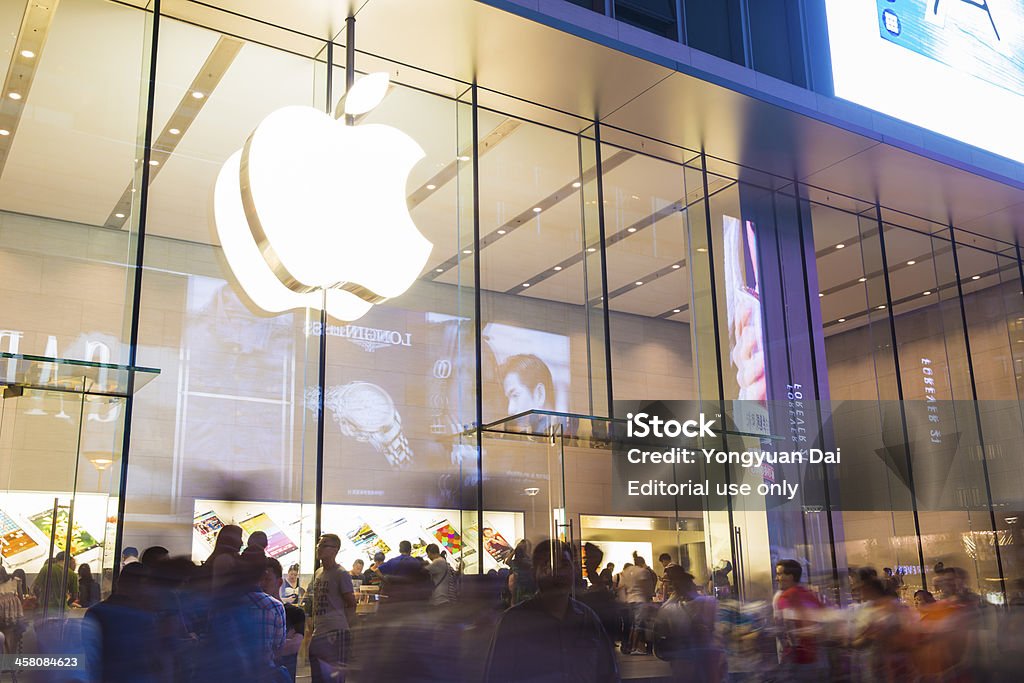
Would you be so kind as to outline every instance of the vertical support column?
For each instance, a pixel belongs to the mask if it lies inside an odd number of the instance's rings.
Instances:
[[[150,49],[148,65],[147,98],[144,129],[140,195],[134,269],[131,315],[129,324],[127,365],[134,368],[137,364],[141,297],[149,191],[154,119],[156,78],[161,14],[161,0],[154,0],[153,4]],[[134,372],[129,372],[125,402],[124,427],[122,434],[121,463],[119,475],[117,515],[114,549],[113,582],[117,581],[120,570],[120,558],[123,546],[123,535],[126,506],[126,494],[134,401],[135,381]]]
[[[953,259],[954,271],[963,330],[968,374],[970,379],[973,406],[977,425],[983,475],[988,504],[988,509],[999,579],[1000,590],[1003,595],[1004,603],[1007,598],[1005,573],[998,536],[998,527],[993,504],[991,483],[986,452],[983,423],[978,402],[978,394],[967,318],[958,255],[958,249],[954,227],[951,223],[948,227]]]
[[[481,228],[480,223],[479,144],[479,117],[478,86],[474,80],[471,94],[472,168],[473,243],[474,263],[473,273],[474,281],[474,331],[475,341],[474,348],[476,372],[475,418],[476,434],[477,465],[477,552],[479,573],[483,574],[484,543],[482,531],[484,527],[483,474],[482,452],[483,448],[483,399],[482,318],[480,247]]]
[[[608,291],[606,240],[606,220],[604,207],[603,173],[600,128],[600,123],[596,118],[594,122],[595,142],[595,177],[597,193],[599,249],[599,256],[601,283],[601,306],[605,347],[604,361],[605,365],[608,416],[614,419],[612,366],[610,327],[610,315]]]
[[[894,366],[900,419],[907,471],[907,480],[912,508],[915,533],[917,541],[918,559],[923,589],[927,590],[927,575],[921,533],[920,515],[914,476],[909,433],[904,396],[895,322],[892,311],[893,304],[883,220],[880,205],[875,202],[875,217],[877,229],[885,294],[885,308],[889,329]]]

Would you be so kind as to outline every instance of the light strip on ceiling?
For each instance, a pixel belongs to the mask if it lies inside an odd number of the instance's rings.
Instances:
[[[16,135],[16,132],[27,103],[32,85],[58,4],[59,0],[51,0],[45,4],[29,0],[26,8],[15,44],[5,80],[0,107],[0,131],[7,131],[0,135],[0,176],[2,174]]]
[[[468,146],[459,152],[456,158],[446,165],[439,171],[408,196],[408,206],[410,210],[419,205],[444,185],[457,177],[459,164],[458,157],[469,157],[472,153],[472,148]],[[480,141],[479,152],[481,156],[494,149],[496,145],[505,140],[522,125],[521,121],[509,118],[502,122],[492,130]]]
[[[243,46],[244,41],[225,36],[221,36],[189,87],[184,92],[177,106],[158,135],[153,140],[151,154],[150,185],[164,167],[188,129],[195,120]],[[129,223],[135,189],[133,177],[103,224],[107,227],[122,229]]]
[[[594,179],[596,173],[595,169],[591,168],[583,174],[582,179],[575,180],[557,189],[546,197],[532,204],[526,209],[485,236],[480,237],[480,250],[509,235],[512,231],[534,219],[537,214],[534,209],[548,210],[562,201],[576,194],[579,189],[578,184],[583,184]],[[457,266],[464,253],[455,255],[442,262],[431,267],[425,275],[424,279],[433,280],[446,271]],[[618,166],[634,155],[630,152],[620,151],[603,162],[603,166],[605,170]]]

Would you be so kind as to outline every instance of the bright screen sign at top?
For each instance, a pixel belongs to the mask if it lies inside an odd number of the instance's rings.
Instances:
[[[1019,133],[1024,114],[1024,0],[826,0],[835,95],[963,142],[1024,163],[1024,136]]]

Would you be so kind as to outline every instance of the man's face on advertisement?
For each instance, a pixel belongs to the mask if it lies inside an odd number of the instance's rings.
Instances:
[[[508,415],[514,415],[536,409],[544,409],[547,397],[545,387],[539,383],[531,388],[526,386],[516,372],[509,372],[503,380],[503,387],[505,395],[508,400]]]

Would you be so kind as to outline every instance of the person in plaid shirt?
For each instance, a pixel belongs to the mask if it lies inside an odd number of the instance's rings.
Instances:
[[[239,561],[246,565],[246,575],[251,578],[251,589],[246,593],[247,607],[258,627],[261,640],[259,668],[269,672],[277,668],[277,656],[286,639],[286,619],[284,605],[273,596],[278,594],[282,580],[281,565],[275,558],[257,557],[244,557]]]

